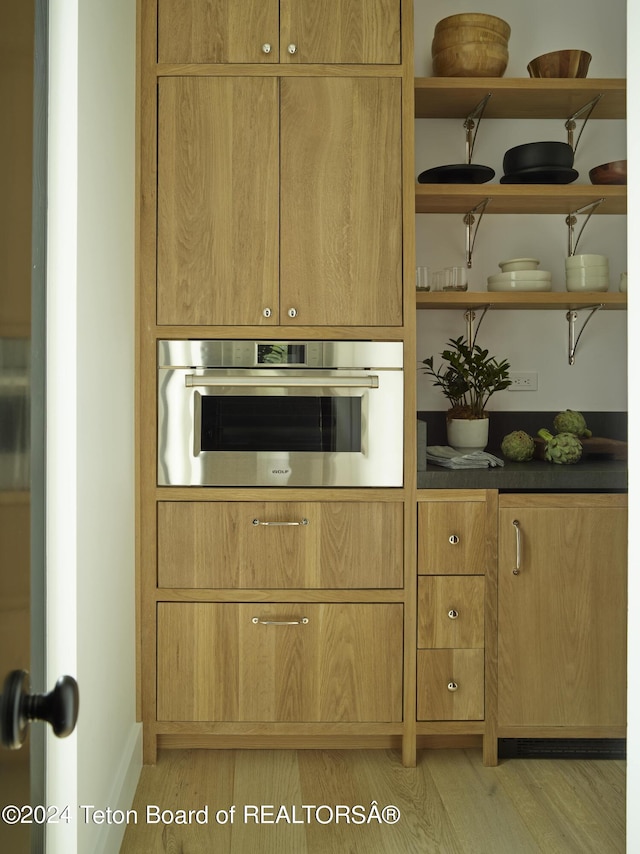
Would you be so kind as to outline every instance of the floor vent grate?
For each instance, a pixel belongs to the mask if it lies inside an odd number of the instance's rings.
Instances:
[[[626,739],[539,739],[521,738],[509,739],[499,739],[498,746],[498,756],[503,758],[602,759],[626,759]]]

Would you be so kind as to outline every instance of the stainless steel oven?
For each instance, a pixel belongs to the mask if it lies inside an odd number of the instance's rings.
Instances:
[[[163,340],[158,342],[158,485],[261,486],[401,486],[403,482],[403,347],[402,342],[335,341],[203,340]]]

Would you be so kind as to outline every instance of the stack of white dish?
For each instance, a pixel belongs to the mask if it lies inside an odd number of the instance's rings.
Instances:
[[[608,257],[603,255],[587,254],[570,256],[565,259],[566,281],[566,290],[572,292],[604,292],[609,290],[609,274]]]
[[[551,291],[551,272],[536,270],[539,263],[539,259],[527,258],[521,258],[498,262],[502,272],[488,277],[487,291]]]

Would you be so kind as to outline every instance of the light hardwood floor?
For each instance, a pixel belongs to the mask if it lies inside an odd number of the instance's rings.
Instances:
[[[417,768],[404,768],[397,752],[365,750],[337,751],[306,750],[242,751],[162,751],[155,766],[144,767],[134,804],[139,823],[129,820],[120,854],[323,854],[565,854],[612,854],[625,851],[625,762],[616,760],[502,759],[498,767],[483,767],[480,749],[419,751]],[[148,804],[171,811],[208,808],[208,815],[195,816],[191,825],[146,822]],[[380,823],[375,816],[363,824],[356,810],[336,821],[336,806],[363,805],[367,817],[374,801],[379,809],[392,804],[401,812],[397,823]],[[257,820],[255,807],[269,806],[262,822]],[[228,820],[230,807],[236,807],[232,822]],[[323,808],[304,810],[304,805]],[[285,808],[276,822],[279,807]]]

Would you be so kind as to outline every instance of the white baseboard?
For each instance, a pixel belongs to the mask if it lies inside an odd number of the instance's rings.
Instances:
[[[123,750],[121,762],[118,769],[108,803],[113,806],[113,810],[121,810],[126,813],[132,806],[142,766],[142,724],[133,724],[128,741]],[[114,824],[101,824],[100,833],[96,836],[94,854],[118,854],[120,849],[126,828],[126,824]]]

